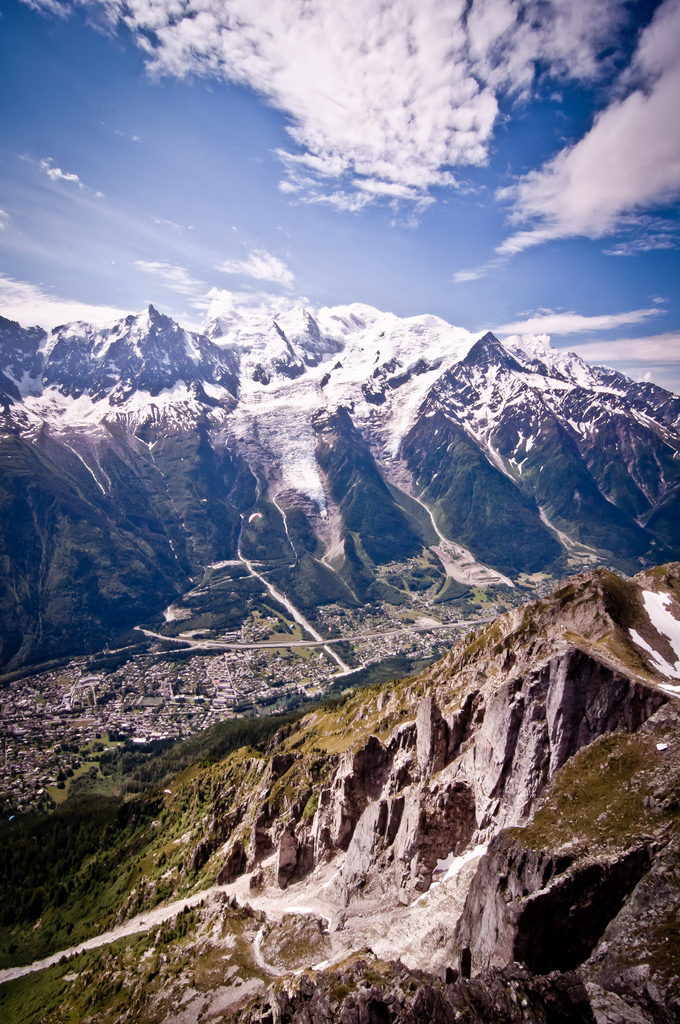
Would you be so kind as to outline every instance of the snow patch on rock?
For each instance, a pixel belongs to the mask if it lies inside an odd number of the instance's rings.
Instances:
[[[680,679],[680,624],[670,612],[667,606],[673,602],[669,594],[643,591],[643,602],[650,621],[659,634],[665,637],[678,658],[673,666],[657,651],[634,629],[629,630],[634,642],[651,656],[655,668],[663,675],[669,678]],[[672,686],[666,688],[673,692],[680,692],[680,687]]]

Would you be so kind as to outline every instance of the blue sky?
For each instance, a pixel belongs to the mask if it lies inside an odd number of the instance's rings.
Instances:
[[[188,326],[200,327],[208,315],[229,307],[281,309],[302,302],[311,307],[361,301],[406,317],[429,311],[468,329],[551,334],[553,343],[680,391],[680,227],[677,202],[680,191],[680,0],[638,3],[576,0],[475,0],[467,13],[463,0],[396,0],[388,5],[368,0],[102,0],[5,0],[0,9],[0,314],[48,327],[78,317],[101,320],[153,304]]]

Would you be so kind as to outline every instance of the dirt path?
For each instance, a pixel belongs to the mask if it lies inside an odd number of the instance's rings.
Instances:
[[[216,886],[194,893],[174,902],[135,916],[115,927],[70,948],[58,951],[50,956],[27,965],[0,971],[0,984],[52,966],[59,962],[61,958],[111,944],[121,938],[145,932],[174,917],[186,907],[194,907],[203,900],[207,901],[220,892],[235,896],[240,904],[248,903],[255,909],[264,911],[272,920],[280,919],[284,914],[293,911],[300,913],[313,913],[329,921],[336,908],[333,904],[319,898],[318,892],[328,873],[328,866],[324,866],[323,870],[317,873],[312,885],[302,883],[280,891],[280,896],[257,895],[250,893],[249,884],[250,875],[244,875],[230,885]],[[274,974],[278,973],[263,962],[259,965]]]
[[[33,972],[42,970],[55,964],[64,956],[68,957],[74,954],[110,944],[121,938],[135,934],[146,932],[181,912],[185,906],[192,907],[218,890],[218,886],[191,895],[165,906],[161,906],[132,918],[113,928],[72,947],[58,952],[48,957],[24,966],[6,969],[0,972],[0,984],[26,975]]]

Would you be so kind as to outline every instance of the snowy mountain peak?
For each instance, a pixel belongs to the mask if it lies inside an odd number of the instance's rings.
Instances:
[[[593,371],[576,353],[561,349],[554,348],[550,343],[550,337],[546,335],[509,336],[503,340],[503,345],[527,371],[588,386],[594,386],[597,376]]]
[[[22,328],[18,322],[0,317],[0,396],[4,393],[14,398],[19,397],[26,389],[35,390],[35,381],[39,374],[42,366],[42,349],[48,334],[40,327]]]
[[[436,576],[443,583],[435,601],[453,600],[464,585],[507,586],[522,575],[546,572],[559,576],[592,560],[612,563],[626,571],[680,556],[680,397],[588,365],[571,353],[554,349],[541,337],[497,339],[490,331],[477,335],[428,314],[405,319],[362,305],[269,314],[230,311],[195,334],[152,307],[101,328],[77,321],[46,333],[0,319],[0,446],[8,508],[27,509],[25,522],[63,526],[64,580],[91,563],[79,554],[83,520],[91,531],[83,552],[107,551],[96,571],[106,577],[117,558],[122,578],[106,591],[109,603],[143,590],[147,579],[162,587],[149,606],[164,607],[177,591],[177,581],[198,577],[205,567],[242,557],[268,561],[272,582],[306,608],[325,602],[401,602],[404,580],[388,564],[414,564],[426,547],[434,554],[407,578],[410,595]],[[99,615],[99,583],[88,575],[82,587]],[[4,549],[22,556],[25,545],[11,537]],[[12,628],[19,644],[26,626],[18,620]]]
[[[491,366],[500,367],[506,370],[521,372],[522,367],[496,337],[492,332],[488,332],[474,344],[462,361],[464,366],[478,366],[484,368]]]

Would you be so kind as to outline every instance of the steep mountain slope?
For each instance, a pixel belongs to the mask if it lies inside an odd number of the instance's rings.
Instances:
[[[4,642],[0,660],[12,668],[57,653],[95,649],[188,590],[213,563],[257,560],[261,575],[310,612],[323,605],[410,600],[400,571],[430,549],[444,576],[465,586],[512,588],[515,580],[540,571],[556,577],[598,561],[630,571],[680,555],[677,508],[680,485],[680,398],[550,348],[542,339],[477,337],[429,315],[404,320],[358,304],[312,313],[299,309],[273,317],[237,314],[211,321],[202,335],[184,330],[152,307],[101,330],[80,322],[62,326],[49,333],[0,318],[0,448],[4,583],[0,597]],[[237,626],[250,607],[237,588],[227,598],[227,607],[244,609]]]
[[[94,933],[116,924],[107,941],[150,928],[142,970],[113,949],[93,965],[87,954],[53,970],[70,976],[50,997],[66,1019],[176,1021],[182,1004],[216,1019],[243,1010],[242,1021],[452,1021],[515,1020],[672,1022],[680,1006],[676,953],[680,902],[680,563],[647,570],[630,581],[603,570],[574,577],[548,598],[511,611],[475,632],[419,677],[358,693],[281,728],[263,749],[244,747],[221,760],[194,764],[155,793],[128,805],[102,834],[102,850],[65,869],[69,879],[37,908],[23,905],[15,884],[21,873],[15,864],[11,894],[23,921],[11,940],[53,949],[83,923]],[[80,973],[96,982],[93,1013],[84,1002]],[[162,900],[179,900],[163,912]]]

